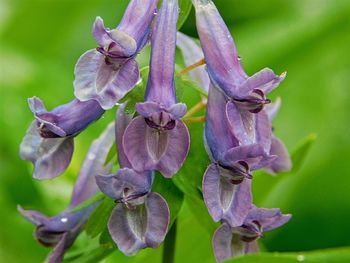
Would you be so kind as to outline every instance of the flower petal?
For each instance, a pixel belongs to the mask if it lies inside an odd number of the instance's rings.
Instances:
[[[33,178],[38,179],[51,179],[63,173],[69,164],[73,153],[74,146],[72,137],[58,138],[42,138],[38,132],[36,121],[33,121],[31,125],[28,129],[25,136],[22,141],[20,147],[20,155],[23,160],[28,160],[32,162],[34,166]]]
[[[119,106],[116,116],[115,128],[116,138],[117,149],[118,155],[118,159],[120,167],[131,167],[131,165],[125,154],[123,144],[123,137],[126,127],[128,126],[132,119],[133,114],[125,112],[125,104],[123,104]]]
[[[98,190],[94,177],[96,174],[103,173],[109,173],[111,166],[106,169],[105,162],[108,154],[110,150],[114,145],[115,140],[114,133],[114,123],[110,123],[104,131],[98,138],[93,141],[91,145],[81,168],[79,174],[78,178],[74,187],[70,207],[74,207],[90,197]]]
[[[121,168],[116,174],[107,176],[96,175],[96,182],[101,191],[111,198],[115,200],[119,200],[123,198],[123,193],[126,188],[127,190],[133,194],[143,194],[148,193],[151,187],[152,183],[152,173],[150,172],[138,173],[131,169],[127,168]]]
[[[272,121],[276,116],[280,109],[281,105],[282,102],[280,97],[278,97],[274,102],[269,104],[265,105],[264,110],[266,113],[270,121]]]
[[[103,109],[110,109],[128,92],[134,87],[139,79],[139,67],[137,63],[134,59],[130,59],[122,64],[117,68],[112,64],[106,64],[104,56],[95,50],[90,50],[83,54],[78,61],[75,68],[75,78],[74,82],[75,92],[75,96],[79,99],[83,101],[91,99],[97,100]]]
[[[187,67],[199,61],[204,58],[203,52],[199,44],[198,44],[190,37],[180,32],[177,32],[177,45],[180,49],[184,58],[185,64]],[[210,83],[209,77],[204,65],[194,69],[189,72],[191,79],[195,81],[204,91],[208,92]]]
[[[274,155],[278,157],[273,161],[269,167],[267,167],[267,171],[272,173],[273,174],[280,172],[286,172],[290,171],[292,167],[292,163],[287,149],[281,140],[274,136],[272,138],[271,144],[270,155]]]
[[[252,200],[251,191],[251,181],[246,179],[241,184],[233,184],[231,183],[220,175],[219,165],[211,164],[206,171],[203,178],[203,194],[205,202],[209,212],[215,222],[216,221],[225,220],[231,226],[241,226],[250,209]]]
[[[283,81],[286,75],[285,73],[279,76],[275,74],[272,70],[268,68],[265,68],[260,71],[254,74],[254,75],[250,77],[241,84],[238,90],[239,90],[241,96],[246,96],[244,95],[248,94],[255,89],[259,89],[261,90],[266,94],[270,92],[279,85],[280,82]]]
[[[280,210],[281,209],[275,208],[270,209],[266,208],[253,208],[249,213],[246,219],[248,221],[258,221],[261,225],[263,229],[263,231],[270,231],[283,225],[289,221],[292,215],[288,214],[282,214]]]
[[[232,257],[232,251],[231,247],[232,239],[232,233],[231,228],[227,223],[223,223],[215,232],[213,236],[212,243],[214,254],[217,262],[221,262]]]

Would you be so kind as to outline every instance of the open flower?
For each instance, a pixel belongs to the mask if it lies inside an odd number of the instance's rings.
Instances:
[[[285,215],[281,213],[279,209],[273,209],[257,208],[253,206],[241,226],[232,227],[225,222],[218,228],[214,234],[212,241],[215,257],[218,262],[231,258],[251,253],[258,252],[258,247],[256,241],[258,238],[262,237],[264,232],[270,231],[281,226],[289,221],[291,217],[289,214]]]
[[[164,0],[161,8],[154,22],[151,44],[151,55],[150,70],[144,103],[138,103],[135,108],[141,116],[136,117],[126,129],[123,142],[126,154],[133,167],[137,171],[154,170],[158,170],[166,177],[170,177],[176,173],[182,165],[187,155],[189,148],[189,135],[187,127],[180,119],[186,112],[187,109],[185,104],[176,102],[176,98],[174,82],[174,66],[176,43],[176,24],[178,16],[178,3],[174,0]]]
[[[34,170],[33,177],[36,179],[51,179],[61,174],[67,167],[70,163],[74,148],[73,137],[77,135],[89,125],[98,119],[103,115],[104,111],[95,100],[91,100],[83,102],[76,99],[66,104],[58,106],[49,113],[40,99],[34,96],[28,100],[31,111],[34,113],[36,119],[27,130],[26,134],[21,143],[20,148],[20,155],[22,159],[32,161],[34,165]]]
[[[58,215],[53,217],[49,217],[39,212],[31,210],[25,210],[20,207],[18,208],[21,214],[31,222],[36,225],[35,237],[42,245],[53,247],[53,251],[48,258],[48,262],[52,263],[61,262],[65,252],[72,244],[81,231],[89,216],[96,206],[95,203],[81,210],[72,212],[72,209],[90,197],[98,191],[94,178],[94,175],[98,173],[108,173],[112,165],[104,165],[108,153],[114,142],[114,128],[111,124],[102,135],[98,139],[94,141],[90,148],[86,158],[83,164],[78,178],[74,188],[70,205],[63,212]]]
[[[88,51],[81,56],[78,61],[75,68],[75,79],[74,84],[76,97],[83,101],[91,99],[98,101],[102,108],[107,109],[111,108],[129,91],[134,87],[139,79],[139,66],[136,61],[135,57],[148,41],[149,33],[149,29],[157,6],[158,0],[132,0],[129,4],[125,12],[122,20],[116,29],[111,30],[104,27],[103,20],[98,16],[93,26],[93,35],[99,46],[98,48]]]
[[[116,124],[116,138],[120,168],[118,172],[107,176],[99,175],[96,176],[96,182],[99,188],[108,196],[116,201],[117,205],[113,210],[108,223],[108,228],[113,240],[114,240],[120,251],[127,255],[133,255],[143,248],[150,247],[154,248],[159,246],[164,239],[167,232],[170,218],[168,205],[161,195],[150,192],[153,180],[153,172],[149,171],[139,172],[134,171],[124,152],[122,141],[125,128],[131,120],[131,116],[124,112],[124,104],[119,109]]]
[[[196,20],[197,28],[204,54],[210,78],[214,85],[218,87],[228,95],[231,99],[235,101],[240,108],[248,110],[254,113],[261,111],[264,105],[271,101],[264,96],[278,86],[280,82],[284,79],[286,74],[282,73],[279,77],[270,69],[266,68],[250,77],[245,72],[240,62],[234,42],[228,29],[214,4],[211,0],[192,0],[196,11]]]

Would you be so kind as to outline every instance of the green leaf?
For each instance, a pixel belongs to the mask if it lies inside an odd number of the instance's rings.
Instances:
[[[96,237],[97,235],[103,232],[106,227],[109,218],[113,208],[115,207],[115,204],[113,200],[109,198],[105,198],[101,204],[97,207],[90,217],[86,225],[86,234],[92,238]]]
[[[291,156],[293,166],[291,172],[289,173],[294,173],[298,171],[301,167],[303,163],[306,158],[311,147],[315,141],[317,137],[317,135],[313,133],[309,135],[306,138],[301,141],[297,147],[293,152]]]
[[[179,0],[179,8],[180,12],[179,13],[179,17],[177,23],[177,30],[179,30],[187,19],[190,13],[192,6],[192,1],[190,0]]]
[[[102,245],[100,246],[89,250],[81,256],[73,260],[66,260],[63,262],[80,263],[92,263],[99,262],[113,252],[116,249],[112,246],[108,245]]]
[[[308,263],[341,263],[350,262],[350,248],[337,248],[335,249],[330,249],[320,250],[308,252],[304,252],[282,253],[265,253],[253,254],[228,260],[223,262],[230,263],[301,263],[299,262]]]
[[[93,204],[102,200],[106,197],[103,193],[99,192],[97,192],[97,193],[80,204],[71,210],[70,212],[74,212],[79,211]]]
[[[208,97],[208,95],[206,91],[205,91],[194,82],[191,80],[186,76],[181,76],[179,72],[180,71],[176,71],[174,79],[175,79],[176,90],[177,94],[178,101],[181,101],[179,94],[182,96],[182,95],[186,89],[192,89],[199,93],[200,94],[205,97]]]
[[[156,192],[160,194],[164,198],[165,198],[168,204],[170,211],[170,227],[177,217],[179,213],[183,203],[184,197],[183,193],[179,190],[173,182],[172,179],[167,179],[162,176],[157,172],[155,175],[154,184],[153,182],[152,192]]]

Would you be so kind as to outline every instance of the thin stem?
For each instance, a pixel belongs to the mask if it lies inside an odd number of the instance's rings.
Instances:
[[[175,220],[170,229],[171,230],[169,230],[164,242],[163,253],[162,262],[165,263],[174,263],[175,254],[176,236],[177,224],[177,220]]]
[[[207,100],[205,98],[201,98],[203,99],[191,108],[188,111],[185,115],[184,118],[187,118],[192,116],[196,113],[205,108],[207,104]]]
[[[199,116],[197,117],[192,117],[184,118],[183,121],[187,124],[194,123],[198,123],[205,122],[205,116]]]
[[[198,67],[202,65],[206,64],[206,62],[204,58],[195,63],[189,66],[184,69],[179,73],[180,75],[181,76],[186,74],[192,70],[193,70]]]

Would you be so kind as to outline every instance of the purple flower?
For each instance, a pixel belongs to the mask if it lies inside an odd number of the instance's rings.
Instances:
[[[145,97],[145,102],[136,104],[136,109],[141,116],[136,117],[127,128],[124,137],[123,143],[126,155],[136,171],[154,170],[158,170],[166,177],[170,177],[176,173],[182,165],[187,155],[189,148],[189,135],[187,127],[180,119],[186,112],[186,105],[182,103],[176,103],[176,98],[174,82],[174,76],[176,40],[176,24],[178,16],[178,3],[174,0],[164,0],[161,8],[154,22],[151,44],[152,49],[151,54],[150,70]]]
[[[78,211],[72,212],[72,209],[96,193],[98,189],[95,183],[94,175],[98,173],[108,173],[112,165],[103,166],[109,151],[114,142],[114,138],[113,125],[110,125],[102,135],[96,140],[92,144],[81,169],[80,173],[73,191],[71,202],[67,209],[58,215],[53,217],[49,217],[39,212],[31,210],[25,210],[20,207],[18,207],[20,213],[31,222],[36,225],[35,237],[42,245],[47,246],[54,247],[48,259],[48,262],[61,262],[65,252],[72,244],[81,231],[83,226],[96,205],[94,204]]]
[[[27,130],[26,134],[21,143],[20,148],[20,155],[22,159],[32,161],[34,165],[34,170],[33,177],[36,179],[50,179],[62,174],[69,164],[73,153],[74,147],[73,137],[80,133],[84,129],[93,122],[98,119],[103,115],[104,111],[95,100],[91,100],[84,102],[75,99],[67,104],[62,105],[48,112],[40,99],[34,96],[28,100],[31,111],[34,113],[36,119]]]
[[[241,109],[245,109],[250,111],[256,113],[262,110],[264,105],[271,101],[264,96],[278,86],[280,82],[284,79],[286,74],[284,73],[279,76],[274,74],[271,69],[266,68],[250,77],[245,72],[240,62],[234,42],[228,29],[215,6],[211,0],[192,0],[196,10],[196,20],[197,28],[204,54],[210,78],[214,85],[218,87],[227,94],[230,98],[234,100]]]
[[[111,30],[104,27],[103,20],[98,16],[93,26],[93,35],[99,46],[97,49],[89,50],[80,57],[75,68],[75,79],[74,84],[76,97],[83,101],[91,99],[98,101],[102,108],[107,109],[111,108],[128,92],[135,86],[139,79],[139,66],[136,61],[135,57],[148,41],[150,25],[157,7],[158,0],[132,0],[129,4],[125,12],[122,20],[116,29]]]
[[[149,171],[141,172],[134,171],[124,152],[122,138],[126,127],[131,120],[131,115],[127,115],[124,111],[124,104],[119,109],[116,124],[116,137],[120,169],[116,174],[112,174],[108,176],[96,175],[96,182],[99,188],[108,196],[116,201],[117,205],[113,210],[108,223],[108,228],[113,240],[114,240],[120,251],[127,255],[133,255],[143,248],[150,247],[154,248],[159,246],[164,239],[167,232],[170,218],[168,205],[164,199],[159,194],[150,192],[153,180],[153,172]]]
[[[241,226],[232,227],[225,222],[218,228],[214,234],[212,242],[216,260],[220,262],[230,258],[251,253],[258,252],[258,247],[255,239],[262,237],[264,232],[270,231],[281,226],[289,221],[292,215],[283,215],[278,208],[273,209],[257,208],[253,206]]]
[[[214,86],[212,84],[209,89],[208,104],[207,110],[204,136],[206,148],[212,163],[207,169],[203,178],[203,196],[208,210],[214,221],[226,220],[231,226],[237,226],[242,224],[251,206],[252,197],[251,194],[251,171],[264,167],[270,164],[277,157],[269,155],[270,145],[271,130],[267,116],[264,112],[253,114],[246,111],[241,113],[237,108],[233,102],[229,102],[224,93]],[[242,117],[245,114],[251,114],[254,118],[252,123],[243,122]]]

